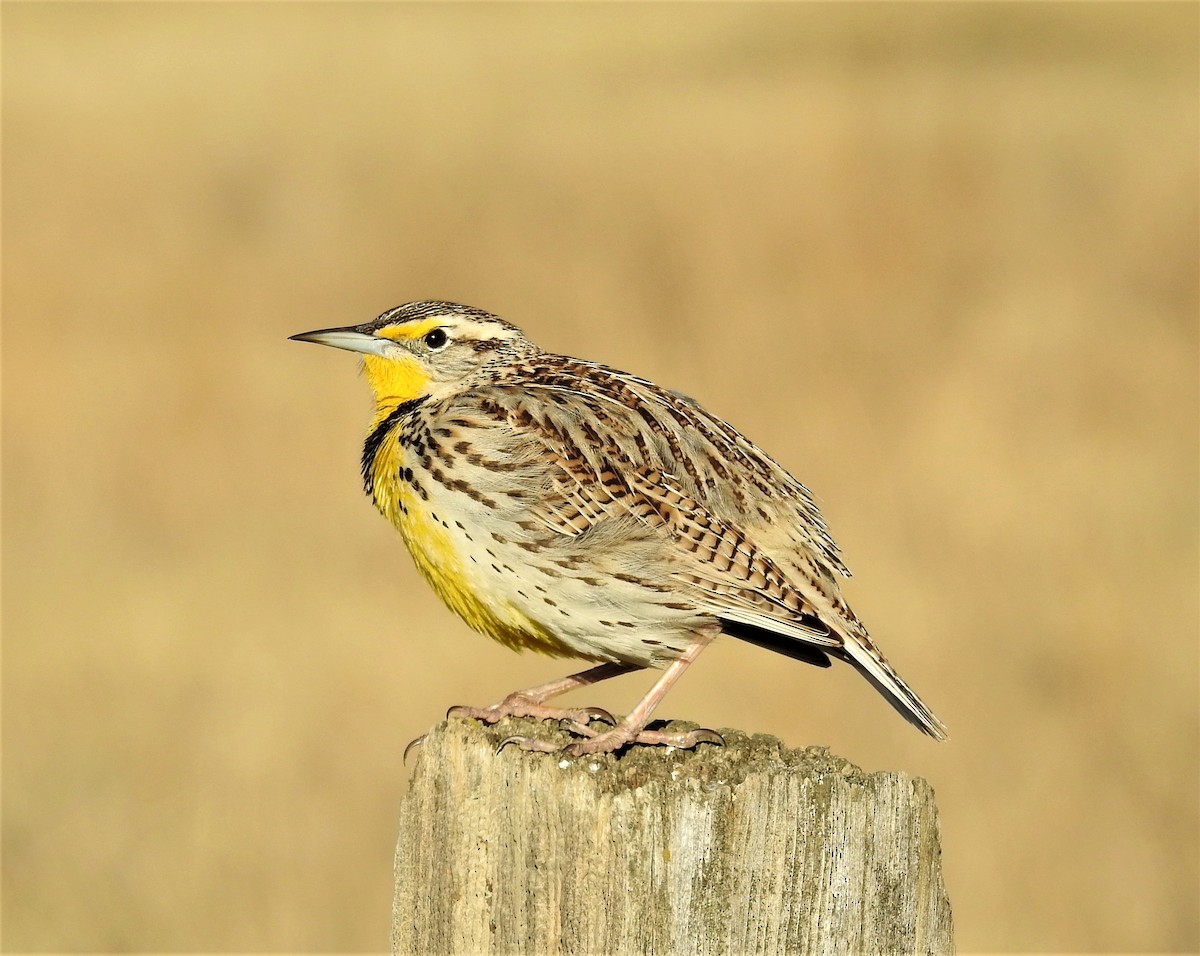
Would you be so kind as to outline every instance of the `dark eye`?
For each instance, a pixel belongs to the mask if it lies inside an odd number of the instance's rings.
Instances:
[[[446,346],[448,339],[447,333],[442,328],[435,328],[426,334],[423,338],[425,345],[431,350],[438,350]]]

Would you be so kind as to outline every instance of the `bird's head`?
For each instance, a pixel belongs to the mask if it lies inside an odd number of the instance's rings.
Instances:
[[[420,301],[397,306],[364,325],[311,331],[289,337],[294,340],[311,342],[362,353],[365,376],[380,409],[423,397],[436,398],[449,396],[474,382],[477,372],[497,358],[517,354],[531,347],[518,328],[493,315],[478,309],[442,301]]]

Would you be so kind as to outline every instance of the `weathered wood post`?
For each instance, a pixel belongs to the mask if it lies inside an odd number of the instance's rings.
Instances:
[[[951,912],[941,876],[938,820],[932,789],[924,780],[899,773],[866,773],[821,748],[789,751],[775,738],[726,731],[727,747],[704,745],[692,752],[635,746],[618,757],[565,758],[508,748],[495,755],[496,742],[511,734],[546,735],[556,728],[531,721],[504,721],[492,728],[453,719],[432,731],[416,755],[410,789],[403,801],[395,868],[392,951],[403,954],[709,954],[775,953],[822,954],[953,953]]]

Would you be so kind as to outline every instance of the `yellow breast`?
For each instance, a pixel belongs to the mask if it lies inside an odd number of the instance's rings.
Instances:
[[[444,603],[474,629],[513,649],[529,649],[552,656],[575,656],[576,652],[567,647],[543,626],[530,618],[498,594],[489,592],[479,586],[479,574],[467,569],[475,566],[463,549],[463,544],[442,524],[433,518],[428,502],[406,481],[399,477],[404,469],[404,450],[399,444],[397,430],[392,430],[380,444],[370,471],[372,496],[378,509],[401,533],[418,569]]]

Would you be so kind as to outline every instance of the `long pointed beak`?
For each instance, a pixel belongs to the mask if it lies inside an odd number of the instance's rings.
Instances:
[[[344,327],[311,331],[290,336],[289,340],[309,342],[371,355],[383,356],[387,347],[395,345],[391,340],[360,331],[352,327]]]

